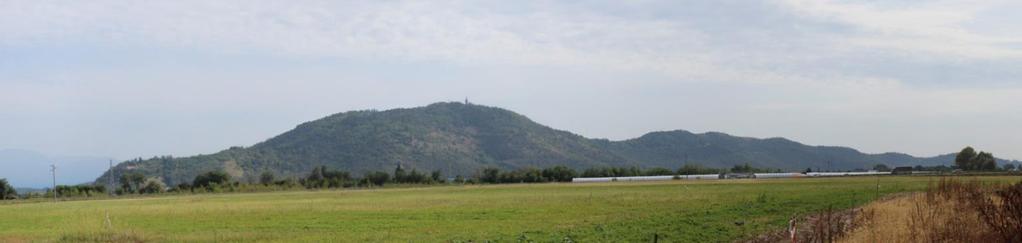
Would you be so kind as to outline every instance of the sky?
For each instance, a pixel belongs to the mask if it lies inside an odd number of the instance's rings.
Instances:
[[[870,153],[897,151],[924,157],[949,153],[970,145],[1007,159],[1022,159],[1022,14],[1022,1],[835,1],[821,0],[731,1],[116,1],[40,1],[0,0],[0,149],[29,150],[52,156],[83,156],[123,159],[161,155],[183,156],[213,153],[232,146],[249,146],[295,127],[300,123],[343,111],[424,106],[434,102],[464,100],[516,111],[546,125],[593,138],[629,139],[651,131],[682,129],[697,132],[716,131],[750,137],[784,137],[812,145],[842,145]]]

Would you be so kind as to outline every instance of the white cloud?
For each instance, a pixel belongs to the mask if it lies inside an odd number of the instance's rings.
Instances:
[[[587,135],[621,138],[658,128],[669,129],[708,129],[717,124],[743,125],[734,121],[743,117],[767,117],[771,114],[808,114],[848,121],[834,126],[849,126],[870,116],[872,121],[934,119],[933,124],[959,129],[965,124],[939,122],[969,115],[1017,121],[1022,87],[1017,83],[994,85],[984,79],[965,80],[942,77],[941,72],[955,72],[956,76],[1013,77],[1022,57],[1020,33],[980,31],[974,26],[983,24],[982,14],[1004,2],[912,2],[900,4],[786,0],[760,7],[761,2],[664,2],[660,4],[629,3],[627,7],[564,2],[384,1],[350,2],[326,1],[189,1],[145,2],[103,0],[97,1],[0,1],[0,49],[33,52],[96,47],[142,52],[172,52],[184,50],[208,55],[183,54],[173,67],[159,65],[139,67],[124,64],[165,56],[141,57],[122,54],[54,62],[75,67],[45,64],[31,65],[0,55],[0,114],[26,117],[32,114],[113,110],[211,114],[226,111],[314,109],[301,115],[304,120],[346,109],[416,105],[466,93],[516,105],[524,112],[542,112],[548,105],[533,101],[541,96],[561,104],[565,110],[584,110],[589,124],[565,120],[557,127],[575,131],[578,125]],[[413,70],[387,67],[376,70],[333,69],[329,64],[313,69],[274,66],[290,60],[417,65],[430,68],[453,66],[456,74],[386,76]],[[272,60],[265,64],[239,64],[239,70],[217,71],[219,63],[239,60],[204,60],[221,55],[255,56]],[[607,128],[607,106],[639,119],[620,119],[614,128]],[[826,128],[771,135],[813,138],[808,134],[825,133]],[[702,123],[692,123],[684,109],[699,110]],[[772,131],[756,124],[745,130],[754,135]],[[701,5],[704,15],[669,10],[684,9]],[[781,126],[791,118],[776,117],[761,122]],[[289,127],[294,120],[280,119],[272,126]],[[1011,29],[1011,21],[1000,20],[998,30]],[[223,144],[195,146],[217,150]],[[838,140],[822,140],[825,144],[846,144]],[[556,122],[557,110],[545,119]],[[991,69],[976,70],[977,61]],[[652,114],[667,110],[678,114]],[[961,132],[950,137],[972,136]]]
[[[793,10],[811,17],[848,24],[861,30],[864,34],[854,35],[848,41],[852,44],[873,47],[945,55],[968,58],[1022,58],[1022,49],[1010,45],[1022,43],[1022,34],[1016,33],[1010,36],[981,34],[969,29],[967,24],[975,20],[977,14],[985,10],[1001,7],[1011,2],[1000,1],[916,1],[900,6],[879,6],[885,2],[860,3],[840,2],[827,0],[821,1],[785,0],[781,2]]]

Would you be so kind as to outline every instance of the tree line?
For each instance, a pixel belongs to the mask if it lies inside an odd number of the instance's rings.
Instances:
[[[514,170],[503,170],[496,168],[484,168],[474,175],[469,177],[457,176],[453,178],[445,178],[441,171],[421,172],[416,169],[407,170],[399,164],[392,173],[372,171],[357,177],[346,171],[331,169],[325,166],[314,167],[306,176],[299,178],[278,178],[272,171],[266,171],[259,175],[257,183],[242,183],[223,171],[210,171],[197,175],[192,181],[170,186],[165,185],[163,181],[155,177],[147,177],[139,172],[124,173],[118,179],[118,184],[111,192],[117,195],[137,195],[167,193],[189,193],[279,190],[298,188],[315,189],[365,187],[380,187],[389,184],[440,184],[444,183],[475,184],[569,182],[576,177],[615,177],[705,174],[736,172],[762,171],[747,164],[737,166],[729,170],[704,167],[697,164],[688,164],[676,170],[658,167],[643,169],[636,167],[610,167],[590,168],[580,172],[569,167],[560,165],[541,169],[535,168],[525,168]],[[73,186],[59,185],[55,189],[36,196],[52,196],[54,192],[60,197],[90,197],[108,193],[106,185],[77,185]],[[1,198],[12,199],[17,197],[17,192],[4,180],[0,180],[0,195],[8,195]]]
[[[957,154],[954,162],[959,169],[967,171],[993,171],[998,169],[995,157],[991,153],[980,151],[978,154],[975,149],[970,146],[963,149]],[[1012,165],[1010,169],[1014,169],[1014,165]]]
[[[146,176],[139,172],[125,173],[118,178],[119,184],[112,192],[118,195],[170,193],[224,192],[302,188],[310,189],[368,187],[379,187],[389,184],[434,184],[447,183],[470,184],[482,183],[487,184],[517,183],[569,182],[576,177],[616,177],[684,175],[735,173],[761,173],[782,172],[778,169],[757,168],[745,163],[727,169],[706,167],[698,164],[686,164],[676,170],[658,167],[644,169],[637,167],[607,167],[589,168],[581,171],[565,166],[555,166],[541,169],[532,167],[513,170],[502,170],[498,168],[484,168],[471,177],[464,177],[459,175],[454,178],[445,178],[441,171],[421,172],[416,169],[407,170],[399,164],[392,173],[372,171],[357,177],[346,171],[330,169],[325,166],[314,167],[306,176],[298,178],[277,178],[273,172],[267,171],[259,175],[257,183],[242,183],[234,179],[225,171],[211,171],[197,175],[193,180],[169,187],[158,178]],[[954,166],[934,166],[930,167],[916,166],[915,170],[949,171],[955,169],[970,171],[993,171],[998,169],[996,161],[992,154],[987,152],[977,152],[971,147],[966,147],[956,156]],[[108,193],[108,188],[104,185],[59,185],[54,189],[48,190],[45,195],[51,197],[55,192],[58,197],[91,197]],[[4,179],[0,179],[0,200],[18,199],[18,192]],[[883,171],[891,170],[887,165],[877,164],[873,169]],[[1003,170],[1015,170],[1015,164],[1004,165]]]

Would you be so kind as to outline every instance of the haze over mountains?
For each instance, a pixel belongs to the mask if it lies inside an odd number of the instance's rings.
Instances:
[[[129,161],[115,166],[118,175],[127,170],[138,171],[152,177],[161,177],[169,186],[191,181],[200,172],[223,170],[242,180],[254,180],[263,171],[271,171],[281,176],[302,176],[316,166],[322,165],[359,174],[371,171],[391,171],[399,164],[408,168],[424,171],[439,170],[448,176],[460,175],[469,176],[486,167],[510,169],[564,165],[580,169],[607,166],[628,166],[677,168],[687,163],[713,167],[726,167],[747,163],[754,166],[796,171],[808,168],[831,170],[846,170],[871,167],[879,162],[890,165],[928,165],[951,164],[953,154],[924,158],[898,153],[866,154],[850,148],[831,146],[810,146],[782,138],[763,139],[733,136],[717,132],[696,134],[683,130],[652,132],[637,138],[620,141],[588,138],[565,131],[557,130],[534,122],[522,115],[500,108],[461,103],[436,103],[429,106],[381,111],[370,110],[344,112],[299,125],[294,129],[247,148],[235,147],[217,153],[180,158],[164,157]],[[106,182],[106,173],[96,181]]]
[[[90,156],[57,156],[44,154],[36,151],[13,149],[0,149],[0,178],[6,178],[12,184],[18,187],[27,187],[36,188],[51,187],[53,178],[50,173],[50,165],[55,164],[58,168],[57,184],[74,184],[90,182],[98,175],[105,172],[110,158]]]

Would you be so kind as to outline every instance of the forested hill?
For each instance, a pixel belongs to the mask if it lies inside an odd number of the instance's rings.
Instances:
[[[894,153],[874,155],[864,154],[850,148],[809,146],[781,138],[760,139],[730,136],[722,133],[695,134],[685,131],[653,132],[638,138],[622,141],[586,138],[569,132],[549,128],[514,112],[499,108],[459,103],[438,103],[423,107],[375,111],[354,111],[337,114],[302,124],[292,130],[247,148],[234,147],[214,154],[179,158],[164,157],[123,162],[114,167],[118,174],[128,170],[141,172],[150,177],[161,177],[169,186],[190,181],[199,173],[221,169],[242,180],[254,180],[263,171],[271,171],[283,176],[302,175],[314,167],[323,165],[357,174],[372,171],[391,171],[399,164],[422,171],[439,170],[446,175],[472,175],[482,168],[493,167],[508,169],[562,165],[578,168],[609,166],[627,166],[676,168],[687,162],[712,167],[726,167],[746,163],[759,167],[799,170],[807,168],[836,169],[868,168],[877,162],[890,165],[949,164],[953,157],[920,158]],[[97,182],[106,182],[107,171]]]

